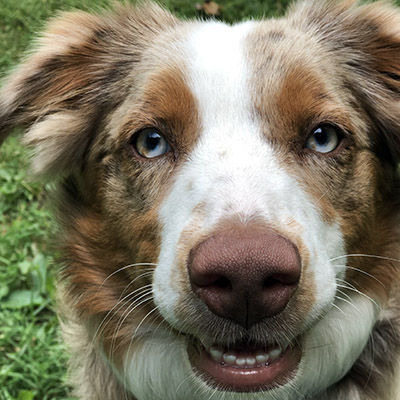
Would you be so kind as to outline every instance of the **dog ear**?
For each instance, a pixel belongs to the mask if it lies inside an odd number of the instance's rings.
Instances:
[[[346,88],[352,92],[356,100],[367,113],[373,133],[372,141],[374,142],[376,153],[385,161],[391,161],[395,166],[400,160],[400,9],[384,1],[361,5],[357,0],[346,0],[338,2],[330,0],[317,0],[302,3],[292,16],[302,25],[307,24],[303,28],[316,33],[316,37],[327,46],[331,54],[336,55],[336,61],[343,66],[343,78]]]
[[[40,175],[51,175],[69,172],[81,163],[89,142],[105,112],[117,106],[128,92],[131,77],[140,58],[141,53],[155,35],[172,25],[176,24],[175,18],[165,10],[151,3],[148,3],[138,7],[121,6],[99,17],[80,11],[62,14],[50,23],[46,32],[38,41],[36,48],[11,75],[0,92],[0,145],[15,126],[23,126],[26,130],[24,142],[34,147],[33,172]]]

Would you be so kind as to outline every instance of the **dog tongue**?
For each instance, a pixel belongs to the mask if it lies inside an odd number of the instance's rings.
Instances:
[[[203,373],[205,379],[213,385],[222,389],[239,392],[250,392],[263,390],[267,390],[285,383],[293,376],[301,358],[301,352],[299,348],[287,350],[281,357],[267,363],[260,365],[239,367],[235,365],[228,365],[222,362],[216,362],[204,348],[200,353],[193,351],[191,358],[192,367]]]

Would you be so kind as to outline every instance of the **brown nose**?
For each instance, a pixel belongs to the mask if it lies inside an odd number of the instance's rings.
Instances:
[[[298,250],[292,242],[277,234],[264,228],[252,228],[248,227],[218,233],[202,242],[191,251],[189,259],[189,275],[193,291],[208,307],[215,314],[235,321],[243,327],[248,328],[262,319],[276,315],[283,311],[296,290],[301,274],[301,263]]]

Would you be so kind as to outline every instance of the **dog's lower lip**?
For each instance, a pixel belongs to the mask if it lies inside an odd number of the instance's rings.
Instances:
[[[202,374],[203,378],[211,385],[221,390],[240,392],[253,392],[271,389],[284,384],[290,380],[294,375],[300,361],[302,353],[300,347],[290,347],[280,354],[279,350],[269,350],[273,354],[279,354],[279,356],[270,358],[264,363],[250,362],[238,367],[237,363],[226,363],[223,359],[220,361],[216,361],[216,357],[211,355],[210,351],[201,346],[200,351],[193,348],[189,350],[189,357],[193,368]],[[255,359],[253,355],[257,353],[256,351],[242,351],[243,357],[239,356],[242,359]],[[259,351],[259,354],[268,352]]]

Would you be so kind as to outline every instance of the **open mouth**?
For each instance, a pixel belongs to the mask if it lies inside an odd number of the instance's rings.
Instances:
[[[240,392],[253,392],[271,389],[280,386],[284,384],[293,378],[301,359],[301,350],[298,346],[292,347],[288,347],[284,350],[276,346],[272,346],[266,349],[243,345],[226,348],[215,345],[207,349],[203,346],[197,347],[193,346],[188,350],[189,356],[192,366],[196,371],[201,373],[204,379],[211,385],[222,390]]]

